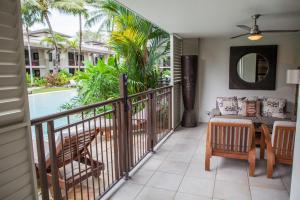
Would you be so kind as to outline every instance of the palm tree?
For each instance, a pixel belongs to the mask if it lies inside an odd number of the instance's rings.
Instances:
[[[113,30],[113,24],[114,12],[111,12],[109,7],[107,7],[106,2],[107,1],[99,0],[87,0],[87,1],[94,9],[89,13],[89,17],[86,21],[85,26],[90,27],[94,27],[92,26],[98,25],[98,32],[107,32],[111,33]],[[120,12],[127,10],[120,6],[116,10],[113,7],[113,10],[117,11],[121,11]]]
[[[38,6],[29,0],[22,0],[21,3],[22,22],[25,27],[27,38],[28,51],[29,59],[30,73],[31,85],[33,85],[33,77],[31,52],[30,39],[29,27],[33,26],[35,23],[42,22],[42,13],[39,11]]]
[[[62,8],[61,6],[62,2],[67,1],[65,0],[60,1],[56,0],[23,0],[26,1],[30,6],[34,6],[39,13],[40,11],[43,21],[46,21],[49,31],[53,41],[54,52],[55,56],[53,60],[54,64],[54,65],[57,69],[59,65],[59,51],[57,43],[53,29],[49,19],[50,9],[56,9],[61,10]],[[74,2],[76,1],[78,0],[74,0]]]
[[[57,43],[54,36],[54,32],[49,19],[50,8],[54,8],[55,6],[56,0],[29,0],[30,3],[36,5],[37,5],[38,10],[42,13],[42,16],[43,18],[46,22],[53,40],[54,49],[55,57],[53,60],[54,64],[54,65],[57,69],[59,65],[59,50],[57,44]]]
[[[86,7],[86,1],[84,0],[59,0],[61,1],[56,1],[55,6],[55,8],[62,12],[69,14],[78,15],[79,19],[79,51],[78,62],[78,66],[80,69],[81,61],[82,43],[82,16],[87,17],[88,15],[88,13]]]
[[[76,67],[76,50],[77,50],[79,45],[78,44],[78,40],[76,39],[72,39],[74,40],[68,40],[67,42],[68,48],[74,49],[73,50],[73,56],[74,64]]]
[[[58,63],[60,60],[60,52],[61,50],[65,50],[66,48],[67,43],[67,39],[61,35],[55,33],[54,36],[51,36],[45,37],[41,40],[41,44],[45,45],[46,46],[51,48],[51,50],[55,49],[56,54],[55,56]],[[58,66],[56,66],[57,68],[58,70]],[[57,47],[57,51],[56,49]]]
[[[151,87],[156,87],[158,82],[159,73],[158,72],[158,60],[169,52],[169,34],[150,23],[112,0],[93,0],[98,6],[89,20],[88,23],[99,21],[101,16],[107,16],[102,22],[107,25],[113,23],[111,35],[109,42],[111,47],[119,54],[123,57],[128,68],[128,77],[136,83],[143,83],[143,87],[139,84],[135,87],[137,92],[145,90]],[[97,11],[99,15],[96,15]]]

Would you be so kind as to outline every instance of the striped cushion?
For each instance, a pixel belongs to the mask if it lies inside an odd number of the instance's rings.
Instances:
[[[246,124],[252,124],[252,121],[248,119],[244,119],[228,118],[223,118],[217,117],[219,118],[213,118],[209,121],[212,122],[218,122],[231,123]]]

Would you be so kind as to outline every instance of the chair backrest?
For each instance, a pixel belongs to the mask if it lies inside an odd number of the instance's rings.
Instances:
[[[274,122],[274,123],[272,135],[272,147],[273,145],[274,152],[277,158],[282,159],[292,160],[293,156],[295,138],[296,128],[296,122],[280,121],[279,121]]]
[[[90,150],[89,147],[99,131],[97,128],[96,130],[94,130],[83,132],[73,135],[70,137],[64,137],[63,142],[61,143],[59,151],[57,152],[58,164],[60,166],[64,165],[70,162],[75,159],[76,160],[80,155],[85,154]]]
[[[211,141],[213,150],[228,152],[236,152],[245,153],[249,152],[250,148],[253,143],[254,133],[254,128],[253,124],[251,120],[237,119],[214,118],[209,121],[209,134],[211,134]]]

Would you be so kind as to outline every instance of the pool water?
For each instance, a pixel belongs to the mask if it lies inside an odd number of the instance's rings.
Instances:
[[[77,92],[76,89],[70,89],[72,90],[67,90],[61,91],[36,94],[29,95],[29,100],[30,118],[32,119],[48,115],[57,113],[62,111],[61,108],[62,105],[70,101],[72,98],[77,96]],[[56,120],[54,120],[54,126],[57,127],[68,124],[67,123],[67,118],[60,118]],[[47,124],[43,122],[43,131],[44,139],[48,141],[47,130]],[[31,129],[33,138],[35,138],[35,129],[32,125]]]
[[[60,112],[61,110],[60,106],[70,101],[72,98],[77,96],[77,92],[76,89],[70,89],[72,90],[67,90],[61,91],[36,94],[29,95],[29,99],[30,117],[32,119]]]

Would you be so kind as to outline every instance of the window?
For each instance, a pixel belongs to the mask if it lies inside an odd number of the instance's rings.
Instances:
[[[29,54],[27,49],[26,48],[24,53],[25,55],[25,65],[27,65],[28,67],[29,63]]]
[[[34,52],[33,55],[33,60],[39,60],[39,56],[38,52]]]
[[[68,62],[69,66],[75,66],[74,55],[74,53],[70,52],[68,52]]]
[[[50,62],[52,62],[52,56],[53,56],[51,52],[48,53],[49,61]]]
[[[75,73],[75,68],[69,68],[69,73],[70,73],[74,75]]]
[[[95,63],[94,64],[96,65],[99,59],[103,60],[104,56],[105,55],[100,54],[96,56],[94,61]]]
[[[36,69],[33,71],[33,75],[36,77],[40,77],[40,70]]]

